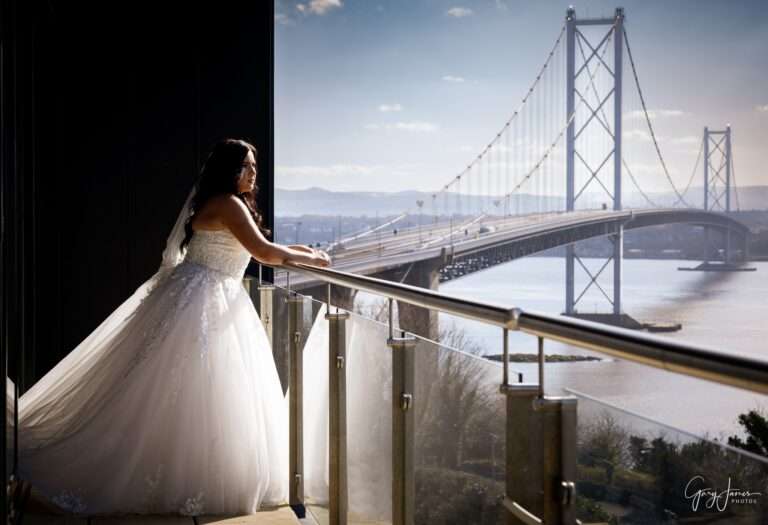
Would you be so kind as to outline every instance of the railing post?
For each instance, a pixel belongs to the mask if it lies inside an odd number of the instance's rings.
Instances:
[[[501,384],[501,390],[507,397],[506,425],[507,429],[506,496],[503,504],[509,511],[507,525],[570,524],[575,524],[576,431],[576,397],[551,397],[543,395],[544,363],[543,340],[539,339],[539,383]]]
[[[288,299],[289,321],[288,325],[289,333],[290,367],[289,431],[289,504],[300,517],[304,517],[304,487],[303,478],[304,472],[303,449],[303,361],[301,336],[303,327],[305,297],[300,295],[289,295]]]
[[[546,397],[534,400],[533,409],[541,414],[537,415],[541,419],[543,458],[542,478],[543,496],[543,523],[575,524],[576,412],[577,401],[575,397]]]
[[[325,317],[329,323],[329,525],[346,525],[348,513],[347,455],[346,366],[346,324],[349,314],[345,312],[329,313]]]
[[[258,286],[259,300],[259,315],[267,335],[270,345],[273,349],[273,355],[274,353],[273,335],[274,327],[273,309],[274,285],[261,284]]]
[[[414,381],[414,348],[417,341],[412,337],[403,337],[399,338],[389,338],[387,343],[392,351],[392,510],[392,525],[414,525],[415,494],[414,445],[415,423],[413,405]]]

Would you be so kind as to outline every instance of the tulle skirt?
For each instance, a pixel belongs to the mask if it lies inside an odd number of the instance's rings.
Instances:
[[[241,280],[199,264],[184,262],[168,272],[160,272],[143,285],[72,352],[19,399],[20,474],[57,505],[71,512],[90,515],[125,513],[234,514],[255,512],[260,506],[285,503],[288,488],[288,434],[287,405],[276,370],[268,338]]]

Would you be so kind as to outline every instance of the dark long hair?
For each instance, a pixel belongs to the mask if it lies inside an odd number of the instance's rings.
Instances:
[[[194,233],[191,224],[196,214],[210,198],[223,194],[232,194],[241,199],[249,210],[256,224],[266,236],[271,232],[263,227],[261,215],[257,211],[255,200],[258,189],[257,185],[252,192],[239,193],[237,183],[242,169],[242,165],[249,151],[257,158],[257,151],[254,146],[243,140],[227,138],[216,143],[205,161],[196,185],[197,189],[190,205],[191,213],[185,224],[185,237],[181,244],[182,251],[186,248]]]

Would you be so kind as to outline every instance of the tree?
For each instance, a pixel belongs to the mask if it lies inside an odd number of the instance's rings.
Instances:
[[[589,422],[581,426],[580,431],[579,462],[584,465],[591,467],[599,467],[605,469],[608,485],[612,483],[614,471],[618,468],[626,468],[630,466],[632,460],[628,433],[610,413],[604,411]]]
[[[768,458],[768,422],[762,410],[752,410],[745,414],[738,415],[738,422],[744,429],[747,436],[746,441],[735,435],[728,438],[728,444]]]

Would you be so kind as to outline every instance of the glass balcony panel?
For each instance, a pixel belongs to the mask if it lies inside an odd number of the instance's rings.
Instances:
[[[272,314],[270,319],[272,335],[272,348],[276,366],[284,392],[288,391],[290,376],[289,316],[288,301],[289,294],[287,290],[283,288],[275,286],[272,292]]]
[[[414,400],[416,426],[415,437],[415,478],[416,494],[415,523],[420,524],[493,524],[505,522],[505,512],[501,503],[505,493],[505,430],[506,410],[505,397],[498,391],[502,378],[502,364],[423,339],[419,339],[415,351],[415,377],[416,389]],[[459,332],[442,333],[443,342],[451,342],[460,347],[465,342]],[[498,330],[498,344],[500,348],[502,333]]]
[[[306,308],[312,312],[314,322],[305,324],[306,335],[302,339],[305,343],[303,349],[303,415],[304,491],[306,509],[320,525],[328,523],[329,493],[329,322],[325,319],[326,306],[318,301],[307,299]]]
[[[673,524],[682,523],[739,524],[763,524],[768,517],[768,459],[725,444],[721,441],[702,438],[623,410],[580,392],[567,390],[578,398],[577,493],[577,518],[584,523]]]
[[[388,326],[351,313],[346,328],[347,340],[347,442],[349,523],[392,523],[392,353],[388,344]]]
[[[303,401],[304,490],[305,506],[320,524],[327,522],[328,491],[327,461],[328,409],[328,327],[324,315],[326,305],[310,297],[299,295],[280,286],[275,286],[272,291],[272,315],[270,321],[272,325],[273,353],[284,390],[287,395],[290,378],[290,351],[291,333],[289,296],[302,298],[299,346],[301,350],[304,364]],[[256,286],[252,286],[250,292],[256,308],[261,312],[261,296]]]

